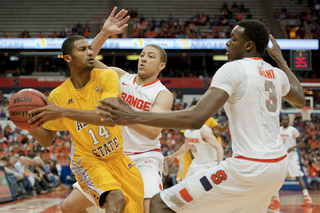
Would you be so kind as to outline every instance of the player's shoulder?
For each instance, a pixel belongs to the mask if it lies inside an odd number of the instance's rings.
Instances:
[[[293,126],[291,126],[290,124],[289,129],[293,130],[297,130],[297,128]]]
[[[243,68],[242,61],[243,63],[243,59],[238,59],[240,60],[229,61],[225,63],[225,64],[220,67],[222,68]]]
[[[59,86],[54,89],[51,91],[49,96],[50,98],[51,99],[59,97],[61,97],[65,90],[69,91],[71,89],[72,85],[70,78],[69,78]]]
[[[116,71],[113,71],[115,70],[108,68],[110,69],[101,69],[95,68],[92,70],[92,74],[93,72],[96,76],[103,75],[117,75]]]
[[[126,72],[120,77],[120,79],[118,80],[122,81],[126,81],[132,79],[134,79],[137,75],[138,74],[133,74]]]
[[[171,98],[172,97],[173,99],[173,94],[165,87],[164,89],[159,91],[158,96],[161,94],[161,97],[170,97]]]
[[[205,125],[203,125],[200,130],[202,131],[200,132],[208,132],[208,131],[212,132],[212,130],[209,126]]]

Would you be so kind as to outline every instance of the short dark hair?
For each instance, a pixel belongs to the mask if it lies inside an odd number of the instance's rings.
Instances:
[[[145,47],[150,46],[158,50],[160,54],[160,62],[168,63],[167,62],[167,55],[165,50],[159,46],[154,44],[150,44]]]
[[[85,37],[78,35],[74,35],[70,37],[65,40],[62,45],[62,52],[63,56],[66,55],[71,55],[73,47],[74,47],[74,42],[78,40],[86,39]]]
[[[263,23],[258,20],[244,20],[237,23],[237,25],[238,25],[245,28],[244,34],[247,36],[248,40],[250,40],[254,42],[256,46],[257,52],[261,55],[264,53],[269,41],[269,33],[267,28]]]

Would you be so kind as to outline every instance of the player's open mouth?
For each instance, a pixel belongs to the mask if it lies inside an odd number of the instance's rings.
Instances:
[[[143,64],[139,64],[139,68],[144,68],[146,66]]]
[[[92,58],[91,58],[87,60],[89,61],[87,62],[94,63],[94,59]]]

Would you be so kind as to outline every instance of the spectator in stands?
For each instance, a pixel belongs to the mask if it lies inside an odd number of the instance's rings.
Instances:
[[[3,33],[4,37],[7,38],[13,38],[12,35],[9,35],[4,32]]]
[[[59,35],[58,38],[66,38],[67,36],[66,32],[64,31],[66,30],[62,30]]]
[[[82,29],[82,25],[79,20],[76,26],[77,32],[79,36],[80,34]]]
[[[55,30],[51,36],[51,38],[58,38],[58,35],[56,31]]]
[[[89,24],[88,20],[84,26],[84,28],[88,28],[89,32],[91,28],[90,22]]]
[[[45,162],[44,160],[44,164],[43,166],[44,170],[46,173],[48,177],[52,179],[51,181],[53,185],[53,186],[57,187],[59,186],[61,182],[60,183],[60,178],[57,172],[56,176],[55,173],[54,175],[50,168],[50,162],[46,160]]]
[[[138,20],[133,21],[135,22],[133,26],[132,35],[133,38],[138,38],[140,34],[141,28],[140,24]]]
[[[25,166],[25,172],[32,177],[34,177],[39,183],[41,187],[41,189],[40,194],[41,194],[52,191],[44,175],[44,171],[41,171],[35,161],[36,160],[27,157],[23,157],[23,161]]]
[[[239,7],[236,2],[233,2],[232,7],[232,11],[234,12],[238,12],[239,11]]]
[[[239,12],[246,12],[246,10],[243,2],[242,1],[239,7]]]
[[[47,167],[45,166],[44,162],[40,157],[36,156],[37,157],[34,157],[35,170],[36,170],[38,174],[42,175],[48,184],[49,186],[53,187],[57,187],[58,185],[58,183],[55,177]]]
[[[310,188],[312,188],[311,183],[313,182],[317,182],[315,183],[319,184],[320,182],[319,172],[320,170],[320,165],[319,165],[317,160],[314,154],[313,154],[312,158],[309,161],[309,173],[307,179],[308,184]],[[319,185],[318,185],[318,189],[319,189]]]
[[[13,196],[14,200],[19,199],[21,199],[27,197],[27,191],[25,178],[13,170],[13,166],[12,165],[9,161],[9,159],[7,156],[3,156],[0,160],[0,166],[4,166],[5,171],[7,175],[11,191],[12,191]]]
[[[28,32],[26,28],[21,34],[21,37],[24,38],[30,38],[29,30]]]
[[[7,116],[3,109],[2,109],[0,113],[0,120],[6,120]]]
[[[24,188],[29,195],[31,195],[31,192],[33,188],[33,185],[30,180],[28,176],[24,174],[24,170],[20,160],[18,159],[19,157],[18,155],[14,155],[9,158],[9,161],[13,166],[14,171],[18,173],[21,176],[25,178],[25,186]]]
[[[68,37],[72,35],[72,27],[71,29],[70,25],[67,25],[65,29],[64,30],[65,34],[63,35],[67,35],[64,37]]]
[[[85,27],[87,28],[84,28],[83,36],[86,38],[89,38],[90,37],[90,33],[89,28]]]
[[[72,35],[78,35],[77,26],[78,25],[74,25],[72,28]]]
[[[37,34],[37,38],[45,38],[47,37],[43,35],[41,31],[40,31],[38,35]]]

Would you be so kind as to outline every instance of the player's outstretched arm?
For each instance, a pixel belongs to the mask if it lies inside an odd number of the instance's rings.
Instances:
[[[174,161],[178,156],[183,154],[189,150],[190,150],[190,146],[188,142],[187,141],[186,139],[185,142],[177,151],[172,154],[168,156],[164,157],[164,162],[166,163],[170,163]]]
[[[40,127],[45,123],[49,121],[58,119],[59,118],[68,118],[68,119],[77,121],[89,124],[98,125],[114,126],[116,124],[112,123],[104,122],[101,121],[101,116],[97,115],[97,110],[84,110],[68,108],[64,107],[60,107],[54,104],[47,100],[46,101],[47,105],[46,106],[37,108],[30,111],[29,113],[36,114],[36,115],[29,119],[30,126],[32,127],[36,126]],[[117,98],[113,97],[110,97],[103,100],[118,105],[118,103]]]
[[[290,90],[287,95],[283,97],[284,100],[288,102],[294,107],[299,109],[304,107],[306,103],[304,92],[302,87],[299,81],[290,69],[287,64],[287,63],[283,57],[281,50],[279,46],[276,41],[272,35],[270,35],[270,39],[273,45],[273,47],[271,48],[267,47],[267,50],[269,54],[276,62],[281,70],[283,70],[287,76],[291,85]]]
[[[102,29],[94,39],[91,43],[95,58],[98,54],[101,48],[108,38],[109,37],[114,34],[118,34],[125,29],[128,25],[126,22],[130,19],[130,15],[125,18],[124,18],[128,11],[123,9],[116,15],[115,14],[117,7],[114,7],[114,8],[107,20],[105,22]],[[115,67],[109,67],[101,62],[97,60],[95,60],[95,67],[101,69],[107,69],[109,68],[115,70],[119,76],[119,78],[125,73],[127,73],[125,71],[119,68]]]
[[[98,54],[101,48],[107,39],[109,37],[114,34],[118,34],[122,32],[128,25],[126,22],[130,19],[130,16],[125,17],[128,11],[124,9],[122,9],[119,13],[115,15],[117,8],[118,7],[114,7],[111,13],[108,18],[105,22],[101,30],[91,43],[92,47],[93,47],[94,57]]]
[[[204,141],[205,141],[211,145],[211,146],[217,150],[218,165],[221,161],[223,161],[224,152],[222,146],[218,141],[213,134],[211,129],[210,128],[205,126],[201,130],[201,135]]]
[[[153,106],[152,107],[151,112],[167,112],[171,109],[173,102],[173,97],[172,93],[167,90],[162,90],[158,95]],[[152,140],[158,137],[162,130],[162,128],[160,128],[149,126],[139,124],[135,124],[133,125],[129,125],[130,129],[131,128],[138,133]]]
[[[141,124],[158,127],[176,129],[197,129],[201,128],[206,121],[222,107],[229,97],[228,93],[223,90],[214,87],[210,87],[207,91],[202,97],[199,101],[195,107],[184,110],[177,111],[171,112],[149,112],[135,111],[129,104],[124,101],[118,96],[118,100],[121,106],[117,106],[101,100],[102,106],[97,106],[98,110],[98,113],[102,116],[101,120],[107,122],[113,122],[116,124],[120,125]]]

